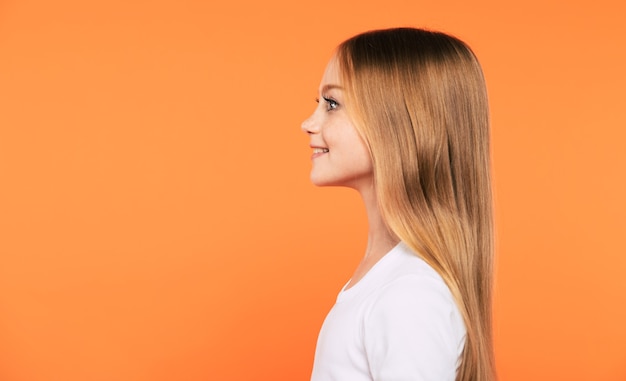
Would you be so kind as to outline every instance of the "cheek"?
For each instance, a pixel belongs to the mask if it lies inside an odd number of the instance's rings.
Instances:
[[[351,161],[353,165],[357,166],[363,170],[364,169],[372,168],[372,164],[370,155],[366,145],[354,128],[350,126],[351,128],[342,130],[342,133],[332,137],[337,144],[337,145],[341,144],[341,154]]]
[[[364,170],[368,172],[373,172],[373,165],[370,154],[365,145],[366,144],[361,144],[359,147],[358,151],[355,156],[356,156],[358,161],[363,169]]]
[[[327,121],[322,130],[322,136],[327,144],[336,146],[344,149],[347,147],[353,147],[360,143],[360,137],[350,122],[342,119],[340,120]]]
[[[355,130],[353,138],[353,143],[352,145],[355,159],[364,170],[371,172],[373,171],[373,165],[369,151],[365,142],[361,138]]]

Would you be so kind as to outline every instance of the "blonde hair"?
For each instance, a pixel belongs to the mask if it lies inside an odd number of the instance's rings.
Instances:
[[[389,229],[417,253],[442,276],[452,293],[463,317],[467,332],[456,381],[474,380],[487,381],[495,379],[492,337],[492,280],[494,248],[490,175],[489,118],[486,88],[481,68],[471,49],[462,41],[442,33],[410,28],[399,28],[366,32],[349,39],[339,46],[336,53],[346,93],[346,106],[357,129],[370,150],[374,171],[375,187],[380,210]]]

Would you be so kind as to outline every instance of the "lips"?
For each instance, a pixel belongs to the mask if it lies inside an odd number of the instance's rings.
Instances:
[[[309,146],[312,148],[313,152],[311,158],[311,159],[315,159],[329,152],[329,149],[325,147],[321,146],[316,146],[312,144]]]

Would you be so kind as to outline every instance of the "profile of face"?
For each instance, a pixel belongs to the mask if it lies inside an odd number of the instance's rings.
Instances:
[[[353,188],[359,191],[371,186],[373,182],[373,168],[371,158],[367,148],[348,114],[345,103],[345,94],[341,84],[338,60],[333,56],[328,63],[319,87],[318,104],[313,114],[302,123],[302,130],[310,136],[310,146],[313,150],[312,159],[311,181],[318,186],[343,186]]]

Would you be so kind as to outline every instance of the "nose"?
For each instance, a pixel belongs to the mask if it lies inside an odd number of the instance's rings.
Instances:
[[[301,127],[301,128],[305,133],[309,134],[313,134],[319,132],[319,128],[317,123],[315,122],[314,117],[313,115],[308,118],[302,122]]]

